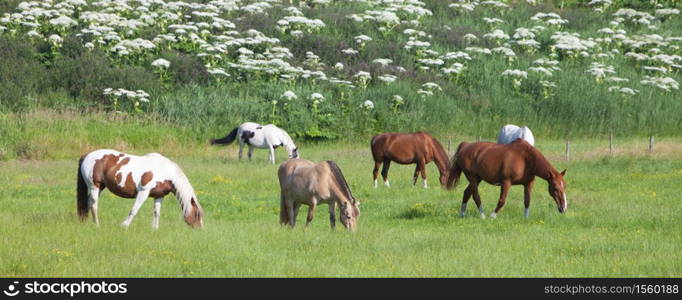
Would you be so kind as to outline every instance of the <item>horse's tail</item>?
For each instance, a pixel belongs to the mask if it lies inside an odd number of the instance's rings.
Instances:
[[[287,209],[285,203],[284,191],[281,191],[280,200],[280,224],[283,225],[288,225],[289,223],[289,219]]]
[[[335,180],[339,185],[343,193],[350,201],[354,203],[355,202],[355,198],[354,198],[346,180],[343,174],[338,166],[334,161],[328,160],[325,162],[328,164],[333,175]]]
[[[82,169],[82,164],[86,156],[87,155],[83,155],[79,160],[77,176],[77,212],[81,221],[85,221],[87,217],[89,212],[88,197],[88,187],[83,176]]]
[[[239,127],[235,127],[228,135],[222,138],[218,139],[212,139],[211,141],[211,145],[218,144],[229,144],[235,140]]]
[[[450,167],[448,177],[446,183],[446,188],[449,190],[453,189],[457,185],[461,175],[462,171],[461,167],[458,164],[458,160],[461,148],[467,143],[461,142],[458,147],[455,154],[450,162]]]

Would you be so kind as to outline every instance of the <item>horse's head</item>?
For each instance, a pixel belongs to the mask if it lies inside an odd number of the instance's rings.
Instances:
[[[187,224],[194,228],[203,228],[203,213],[204,215],[203,209],[198,203],[193,196],[190,201],[191,206],[188,211],[184,218]]]
[[[299,157],[299,155],[297,147],[296,147],[292,149],[289,155],[290,160],[291,159],[298,159]]]
[[[360,202],[358,201],[351,202],[345,202],[340,205],[340,213],[341,211],[340,217],[341,223],[349,230],[353,231],[357,228],[357,224],[358,218],[360,214],[359,208]]]
[[[439,178],[441,185],[441,186],[445,187],[447,185],[448,175],[449,174],[447,170],[443,172],[442,171]]]
[[[564,176],[567,170],[565,170],[560,173],[555,173],[556,171],[550,173],[550,177],[548,181],[548,186],[550,194],[554,200],[560,213],[564,213],[567,209],[567,200],[565,191],[566,187]]]

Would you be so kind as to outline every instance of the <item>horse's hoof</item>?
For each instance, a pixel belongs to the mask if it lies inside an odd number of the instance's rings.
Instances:
[[[481,219],[486,219],[486,215],[483,213],[480,214]]]
[[[496,212],[495,214],[494,212],[490,214],[490,218],[492,219],[496,219]]]

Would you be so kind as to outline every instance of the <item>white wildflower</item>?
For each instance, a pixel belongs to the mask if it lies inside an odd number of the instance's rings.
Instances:
[[[292,91],[290,90],[286,90],[281,96],[281,98],[283,98],[287,100],[293,100],[297,99],[297,95]]]
[[[644,85],[650,85],[662,89],[666,91],[670,91],[672,89],[679,89],[679,83],[671,77],[662,77],[644,76],[644,79],[639,82]]]
[[[391,59],[385,58],[377,58],[379,59],[375,59],[371,62],[373,63],[381,65],[382,67],[386,67],[387,66],[393,62]]]
[[[162,58],[161,58],[154,60],[151,64],[152,66],[160,68],[166,68],[166,69],[170,67],[170,61],[167,60]]]

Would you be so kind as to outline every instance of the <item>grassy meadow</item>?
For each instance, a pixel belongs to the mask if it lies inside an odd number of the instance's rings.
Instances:
[[[205,229],[193,230],[183,223],[175,196],[168,196],[162,207],[161,225],[158,231],[151,230],[152,201],[147,201],[129,229],[119,227],[134,202],[105,192],[100,199],[100,228],[89,221],[80,224],[75,212],[75,187],[78,152],[64,150],[71,155],[42,160],[23,159],[0,162],[0,202],[5,207],[0,213],[0,277],[92,277],[169,277],[471,277],[506,276],[543,277],[678,277],[682,275],[682,260],[679,252],[682,203],[679,199],[679,183],[682,178],[681,139],[659,137],[654,154],[646,153],[647,141],[642,139],[616,140],[616,152],[609,156],[605,140],[590,139],[573,141],[572,161],[563,160],[563,141],[539,139],[537,144],[557,168],[567,168],[569,210],[562,216],[548,194],[546,183],[540,179],[534,189],[530,218],[523,219],[522,187],[513,187],[506,205],[497,219],[479,219],[472,201],[465,219],[458,216],[463,184],[453,192],[437,188],[437,168],[429,164],[430,189],[411,186],[412,166],[392,165],[390,173],[391,188],[374,188],[371,183],[372,161],[367,143],[303,143],[299,145],[302,157],[315,161],[334,159],[342,169],[355,195],[362,203],[358,231],[350,234],[341,228],[330,231],[327,206],[320,206],[310,228],[303,230],[306,207],[302,208],[297,228],[290,230],[278,225],[279,191],[275,165],[267,164],[267,150],[256,151],[252,162],[236,160],[237,146],[213,147],[200,143],[188,144],[186,148],[171,139],[159,147],[182,166],[190,179],[206,212]],[[497,187],[483,184],[481,192],[485,211],[490,214],[499,192]],[[279,164],[287,157],[281,149],[276,155]],[[70,143],[66,142],[54,148],[68,148]]]
[[[516,277],[681,277],[682,110],[679,83],[682,79],[682,2],[675,0],[642,1],[514,0],[492,1],[284,0],[87,1],[71,0],[36,1],[0,0],[0,205],[0,277]],[[478,218],[472,203],[466,218],[457,216],[466,179],[454,192],[437,187],[437,169],[429,164],[430,189],[410,186],[414,166],[391,166],[391,188],[372,187],[369,141],[373,134],[389,131],[428,131],[453,150],[460,141],[492,140],[501,126],[508,123],[531,127],[539,148],[558,169],[568,168],[568,212],[559,215],[543,181],[535,185],[530,218],[523,218],[522,187],[513,187],[506,205],[496,220]],[[358,232],[330,231],[326,206],[319,207],[311,228],[284,229],[278,224],[279,192],[275,165],[268,164],[266,151],[256,150],[254,162],[237,161],[237,146],[211,147],[207,143],[245,121],[276,124],[291,134],[304,158],[316,161],[332,159],[338,163],[362,205]],[[163,204],[160,230],[151,230],[152,202],[147,200],[129,230],[119,227],[134,202],[104,193],[100,199],[100,227],[78,221],[75,202],[77,161],[81,154],[104,147],[135,154],[159,152],[179,163],[188,175],[206,212],[205,229],[193,230],[184,224],[173,195]],[[499,188],[483,184],[481,194],[488,215],[496,204]],[[655,152],[647,153],[648,136],[656,135]],[[565,140],[571,140],[571,161],[564,160]],[[607,135],[615,136],[615,152],[608,153]],[[277,153],[278,163],[287,158],[281,149]]]

